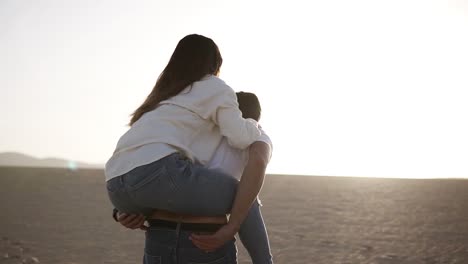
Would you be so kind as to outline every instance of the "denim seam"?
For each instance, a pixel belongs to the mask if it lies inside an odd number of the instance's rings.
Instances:
[[[133,186],[128,186],[124,185],[124,188],[129,191],[136,191],[151,182],[158,179],[160,177],[153,177],[151,178],[138,183]],[[166,166],[162,166],[153,172],[152,173],[164,174],[167,173],[167,169]]]

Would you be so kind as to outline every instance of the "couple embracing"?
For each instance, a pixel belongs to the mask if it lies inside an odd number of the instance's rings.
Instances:
[[[139,108],[133,113],[130,123],[130,128],[119,140],[112,156],[106,164],[107,190],[119,221],[126,227],[146,229],[145,250],[143,264],[238,263],[234,236],[238,233],[254,264],[273,263],[267,234],[260,210],[260,202],[257,197],[263,183],[266,167],[270,159],[272,148],[271,141],[259,125],[261,107],[257,97],[251,93],[236,93],[218,77],[222,61],[218,47],[210,38],[193,34],[180,40],[167,65],[159,77],[154,88]],[[145,220],[150,226],[144,225]]]

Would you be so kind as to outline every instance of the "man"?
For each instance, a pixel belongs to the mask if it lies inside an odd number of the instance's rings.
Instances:
[[[149,220],[150,228],[143,225],[145,221],[144,216],[121,214],[118,219],[122,225],[132,229],[139,228],[147,230],[147,237],[145,251],[145,263],[155,263],[153,258],[157,258],[159,262],[163,259],[172,259],[178,263],[185,263],[185,258],[204,262],[225,259],[224,263],[230,259],[235,262],[236,251],[233,241],[234,235],[242,224],[242,228],[239,233],[241,240],[252,258],[253,263],[273,263],[269,245],[268,238],[258,203],[252,204],[263,183],[264,173],[271,154],[271,141],[267,135],[263,133],[262,137],[247,150],[241,150],[233,148],[228,144],[226,138],[222,141],[208,167],[213,168],[218,168],[241,181],[239,185],[237,199],[234,203],[233,210],[249,211],[248,216],[242,215],[237,219],[230,219],[230,224],[226,225],[226,217],[202,217],[176,214],[159,210],[155,212]],[[260,104],[255,94],[240,92],[237,95],[240,109],[244,118],[251,118],[259,122],[261,112]],[[247,208],[238,208],[235,203],[252,205],[251,210]],[[210,253],[200,254],[200,249]]]
[[[163,264],[183,264],[196,261],[221,261],[216,263],[237,263],[236,250],[233,237],[238,230],[228,230],[219,229],[215,234],[208,234],[211,228],[216,228],[226,223],[226,217],[207,217],[187,216],[168,213],[166,217],[162,217],[166,211],[157,215],[153,215],[149,221],[150,227],[144,226],[145,220],[144,215],[137,215],[119,214],[117,219],[123,225],[128,228],[135,229],[142,229],[147,231],[145,246],[145,253],[144,264],[158,263]],[[248,192],[245,187],[258,189],[259,192],[263,182],[266,168],[270,155],[270,146],[263,142],[254,142],[249,149],[249,160],[246,166],[237,191],[238,193],[237,197],[254,200],[256,197],[242,197]],[[165,229],[160,227],[156,228],[151,227],[151,220],[167,220],[171,222],[180,222],[181,218],[186,223],[201,224],[192,229],[190,225],[187,230],[183,230],[181,225],[169,226]],[[200,235],[192,234],[200,230]],[[205,226],[206,230],[202,230]],[[199,230],[192,230],[199,228]]]

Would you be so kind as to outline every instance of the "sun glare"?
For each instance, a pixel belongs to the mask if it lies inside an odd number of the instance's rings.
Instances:
[[[467,178],[468,136],[467,112],[468,32],[467,5],[460,2],[436,0],[360,1],[205,1],[199,2],[142,1],[141,5],[130,8],[122,3],[106,0],[88,6],[79,0],[58,6],[37,1],[26,6],[15,1],[0,3],[0,41],[1,73],[0,86],[6,88],[0,110],[7,114],[2,125],[1,151],[14,150],[37,156],[55,156],[94,163],[104,163],[110,155],[119,136],[125,131],[129,116],[148,94],[179,39],[189,33],[204,34],[214,39],[220,47],[224,60],[220,77],[237,91],[251,91],[259,96],[263,110],[261,123],[273,140],[275,150],[268,173],[315,175],[418,178]]]

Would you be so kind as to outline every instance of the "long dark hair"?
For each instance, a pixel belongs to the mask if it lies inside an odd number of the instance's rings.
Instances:
[[[133,114],[130,122],[130,126],[134,124],[141,116],[147,112],[154,110],[160,102],[168,99],[178,94],[192,83],[198,81],[208,74],[218,75],[222,62],[222,57],[216,44],[212,39],[196,34],[186,36],[179,41],[167,65],[159,76],[155,85],[151,92],[141,106],[137,108]]]

